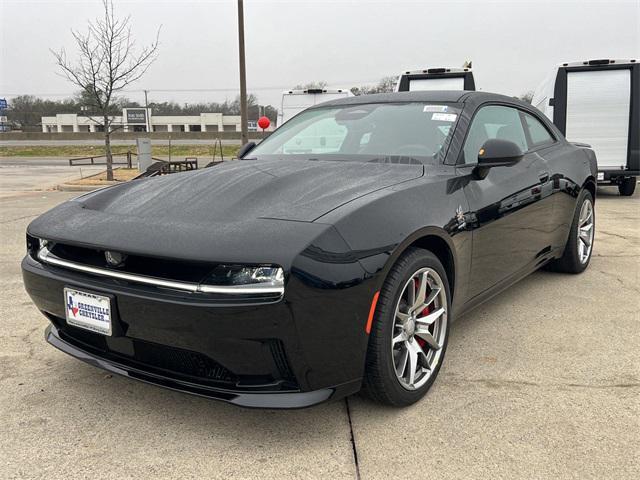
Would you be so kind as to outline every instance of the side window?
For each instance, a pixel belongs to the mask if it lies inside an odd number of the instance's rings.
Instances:
[[[531,142],[530,141],[529,149],[535,148],[544,145],[553,143],[554,139],[544,125],[537,119],[531,115],[526,113],[523,113]]]
[[[473,164],[477,162],[478,152],[486,140],[491,139],[502,139],[511,141],[517,144],[524,152],[528,150],[526,138],[519,112],[517,109],[504,106],[493,105],[491,106],[482,107],[476,114],[473,120],[468,133],[463,150],[464,156],[464,163]]]

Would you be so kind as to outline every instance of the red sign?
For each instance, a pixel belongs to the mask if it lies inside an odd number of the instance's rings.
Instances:
[[[264,130],[264,129],[268,128],[270,124],[270,119],[265,116],[263,116],[258,119],[257,123],[260,128]]]

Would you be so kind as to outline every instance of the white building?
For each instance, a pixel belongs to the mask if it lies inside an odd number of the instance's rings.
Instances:
[[[201,113],[197,115],[153,115],[151,109],[139,108],[124,108],[121,116],[114,117],[113,123],[122,127],[122,132],[146,132],[148,127],[151,132],[210,132],[241,131],[241,121],[239,115],[224,115],[220,113]],[[43,133],[84,132],[99,132],[104,130],[93,118],[75,114],[58,114],[52,117],[41,117],[42,129]]]

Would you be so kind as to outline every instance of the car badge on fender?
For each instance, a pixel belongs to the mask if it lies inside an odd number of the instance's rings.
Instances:
[[[458,223],[458,229],[461,230],[465,228],[466,228],[466,220],[464,212],[461,205],[459,205],[456,210],[456,219]]]

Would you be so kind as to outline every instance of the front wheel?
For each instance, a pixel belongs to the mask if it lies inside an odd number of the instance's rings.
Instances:
[[[621,196],[632,196],[635,190],[637,181],[636,177],[629,177],[623,179],[619,185],[618,183],[618,189]]]
[[[593,197],[589,191],[584,189],[579,194],[570,233],[567,242],[563,256],[551,264],[551,269],[554,270],[569,273],[580,273],[586,269],[590,261],[593,248],[595,233],[595,213]]]
[[[431,252],[420,249],[409,249],[392,268],[380,292],[370,336],[364,382],[364,392],[378,402],[398,407],[413,404],[425,395],[435,380],[443,360],[447,344],[449,328],[450,295],[446,272],[438,258]]]

